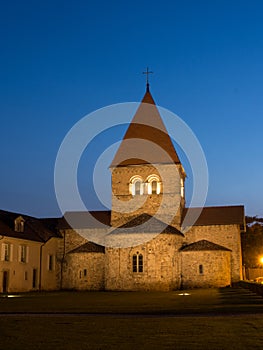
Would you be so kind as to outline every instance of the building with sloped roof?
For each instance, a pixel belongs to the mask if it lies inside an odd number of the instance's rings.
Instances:
[[[58,242],[62,238],[57,228],[57,219],[39,219],[26,215],[0,210],[0,292],[5,293],[24,292],[42,290],[55,290],[59,288],[58,268],[56,258],[59,246]]]
[[[110,165],[112,196],[112,207],[110,211],[66,212],[62,218],[52,219],[38,219],[19,214],[0,211],[1,283],[2,292],[16,291],[62,289],[87,290],[117,290],[121,291],[152,290],[166,291],[185,288],[223,287],[242,280],[241,233],[245,228],[244,206],[227,206],[196,208],[187,208],[185,198],[185,183],[186,173],[176,151],[151,94],[148,82],[146,92],[136,112]]]
[[[134,116],[110,165],[112,193],[112,211],[76,212],[67,212],[59,223],[60,232],[64,239],[64,245],[62,276],[62,288],[109,290],[172,290],[181,288],[220,287],[229,285],[241,279],[242,265],[240,232],[245,229],[244,206],[228,206],[197,208],[187,208],[185,200],[185,182],[186,174],[151,94],[148,83],[146,92]],[[99,247],[87,245],[87,240],[98,243]],[[192,222],[193,217],[197,218]]]

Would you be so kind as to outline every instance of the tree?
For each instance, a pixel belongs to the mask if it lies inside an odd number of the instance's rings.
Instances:
[[[241,238],[242,249],[243,265],[253,268],[263,266],[260,262],[260,257],[263,257],[263,218],[259,218],[256,216],[254,217],[246,217],[246,221],[247,225],[246,228],[246,232],[242,233]]]

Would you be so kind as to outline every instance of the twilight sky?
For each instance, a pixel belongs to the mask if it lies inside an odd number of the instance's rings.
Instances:
[[[157,104],[170,110],[184,120],[196,135],[204,151],[207,160],[209,173],[209,191],[206,205],[222,205],[245,204],[246,214],[263,216],[263,98],[263,2],[259,0],[244,1],[239,0],[133,1],[68,1],[52,0],[43,1],[15,0],[0,3],[0,49],[0,96],[1,134],[0,143],[1,161],[0,208],[42,217],[62,215],[56,203],[54,187],[54,166],[59,146],[67,133],[83,116],[108,105],[126,102],[139,102],[145,93],[145,77],[141,72],[148,66],[155,72],[151,77],[151,92]],[[89,210],[102,208],[92,191],[92,170],[97,158],[103,150],[119,140],[126,129],[119,127],[108,131],[98,137],[98,145],[84,153],[79,166],[79,186]],[[106,163],[105,173],[101,172],[98,180],[107,192],[110,184],[110,174]]]

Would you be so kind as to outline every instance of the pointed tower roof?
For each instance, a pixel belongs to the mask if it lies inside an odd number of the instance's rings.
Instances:
[[[171,139],[163,122],[149,89],[149,84],[147,84],[146,92],[127,130],[118,150],[117,151],[110,167],[114,167],[134,165],[151,164],[180,164],[179,158],[172,143]]]

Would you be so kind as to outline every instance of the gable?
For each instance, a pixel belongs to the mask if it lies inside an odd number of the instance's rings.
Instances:
[[[125,224],[117,228],[116,231],[118,233],[152,233],[156,234],[157,233],[166,233],[175,234],[180,236],[184,236],[184,234],[173,226],[168,225],[165,223],[148,214],[143,214],[134,218]],[[115,233],[115,230],[110,233],[113,234]]]
[[[74,249],[69,252],[68,253],[68,254],[77,253],[105,253],[105,247],[94,243],[92,242],[88,242]]]
[[[231,250],[225,247],[214,243],[206,240],[201,240],[185,246],[181,248],[181,251],[185,252],[192,251],[231,251]]]

